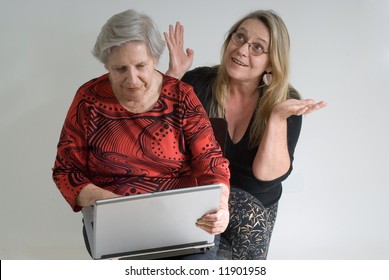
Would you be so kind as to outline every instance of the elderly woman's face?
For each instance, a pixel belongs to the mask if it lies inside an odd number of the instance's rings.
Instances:
[[[241,24],[236,32],[237,36],[239,39],[239,45],[232,40],[229,42],[224,56],[224,60],[228,75],[233,79],[244,81],[259,81],[258,77],[263,74],[264,71],[271,71],[270,64],[269,54],[263,53],[260,55],[255,55],[250,48],[262,49],[265,53],[269,51],[270,35],[268,28],[260,21],[255,19],[248,19]]]
[[[148,94],[151,87],[155,70],[156,64],[153,58],[148,53],[145,43],[141,42],[130,42],[113,50],[113,51],[109,56],[106,64],[105,65],[109,72],[110,76],[111,85],[116,96],[119,100],[124,99],[128,101],[136,100],[141,101],[143,97]]]

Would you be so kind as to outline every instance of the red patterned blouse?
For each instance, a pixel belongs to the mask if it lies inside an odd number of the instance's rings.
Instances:
[[[171,77],[164,76],[160,96],[153,109],[147,112],[138,114],[131,113],[121,106],[114,95],[107,74],[83,84],[77,92],[68,112],[61,133],[53,173],[53,178],[59,190],[75,212],[81,209],[76,203],[76,198],[81,189],[91,183],[120,195],[132,195],[187,187],[218,182],[229,185],[229,161],[222,156],[221,148],[216,141],[207,115],[191,86]]]

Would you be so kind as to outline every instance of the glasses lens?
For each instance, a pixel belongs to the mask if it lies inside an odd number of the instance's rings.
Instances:
[[[249,47],[250,50],[253,55],[258,56],[262,54],[263,52],[262,48],[258,45],[254,44],[250,44]]]
[[[245,42],[244,38],[240,35],[236,33],[233,33],[231,39],[233,42],[234,43],[239,46],[243,45]]]
[[[258,56],[265,52],[263,51],[262,47],[259,44],[247,42],[243,35],[238,33],[233,33],[231,37],[232,42],[237,45],[240,46],[245,45],[243,44],[248,43],[248,46],[250,53],[256,56]]]

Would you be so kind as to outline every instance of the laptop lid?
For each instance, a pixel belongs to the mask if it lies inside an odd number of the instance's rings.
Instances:
[[[98,200],[93,207],[83,207],[84,220],[93,259],[110,258],[143,259],[151,259],[168,257],[199,252],[211,249],[214,244],[214,236],[195,226],[197,219],[207,213],[214,212],[218,209],[221,195],[221,184],[214,184],[145,194],[108,199]]]

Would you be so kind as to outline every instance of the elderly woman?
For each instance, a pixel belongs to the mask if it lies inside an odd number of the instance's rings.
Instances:
[[[273,11],[259,10],[247,14],[231,26],[223,45],[220,65],[212,67],[200,67],[187,72],[193,59],[193,51],[189,49],[183,52],[183,28],[178,22],[175,29],[170,25],[170,32],[165,34],[170,52],[170,66],[167,73],[183,80],[193,86],[209,116],[226,118],[228,125],[228,134],[225,155],[230,162],[231,180],[230,213],[230,223],[226,232],[221,235],[228,245],[232,246],[232,258],[237,259],[266,259],[278,208],[278,202],[282,193],[282,182],[291,174],[295,148],[297,144],[302,124],[302,116],[326,106],[325,102],[315,102],[309,99],[304,99],[289,85],[289,50],[290,44],[288,31],[282,19]]]
[[[57,155],[53,171],[53,178],[59,190],[74,211],[80,211],[82,207],[93,205],[96,200],[101,199],[140,194],[214,183],[219,183],[223,185],[220,207],[216,213],[204,215],[197,223],[198,227],[212,234],[219,234],[226,229],[229,218],[228,204],[229,188],[229,161],[222,157],[220,146],[216,141],[207,115],[192,88],[176,79],[166,76],[155,69],[165,46],[165,42],[152,20],[147,16],[132,10],[113,15],[102,28],[95,45],[93,53],[104,65],[108,73],[91,80],[80,87],[76,94],[68,112],[60,137]],[[213,258],[212,251],[196,258]]]

